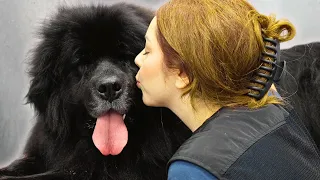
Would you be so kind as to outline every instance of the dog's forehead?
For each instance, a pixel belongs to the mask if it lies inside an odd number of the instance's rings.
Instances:
[[[124,11],[120,8],[112,11],[107,7],[101,6],[103,7],[96,7],[81,9],[82,8],[75,9],[64,9],[59,12],[55,19],[51,21],[51,33],[47,35],[58,41],[63,50],[73,50],[74,54],[80,54],[84,56],[96,55],[100,56],[107,55],[130,55],[139,53],[143,47],[144,43],[144,36],[147,26],[146,22],[142,23],[140,18],[134,13],[130,11]]]
[[[101,69],[106,69],[104,68],[112,69],[117,68],[117,66],[115,62],[115,59],[113,58],[107,57],[103,57],[105,58],[100,58],[100,59],[97,64],[97,68],[98,70]]]
[[[103,57],[105,58],[100,58],[98,62],[97,60],[95,67],[94,66],[94,71],[97,73],[101,72],[108,73],[113,73],[122,71],[126,71],[127,70],[127,66],[122,63],[117,63],[122,60],[108,57]]]

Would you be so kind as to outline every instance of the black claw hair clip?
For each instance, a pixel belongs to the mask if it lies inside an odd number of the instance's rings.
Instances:
[[[263,88],[256,86],[249,86],[248,88],[255,91],[258,91],[258,94],[250,93],[250,92],[246,95],[253,97],[257,100],[259,100],[265,96],[265,95],[269,90],[273,82],[278,83],[283,75],[284,71],[286,67],[286,61],[281,61],[280,56],[280,44],[278,40],[263,37],[264,43],[268,42],[272,44],[272,46],[268,45],[265,45],[266,50],[270,50],[274,52],[274,54],[269,53],[265,51],[261,53],[260,58],[262,62],[272,65],[269,67],[264,65],[260,66],[260,67],[255,74],[255,78],[257,77],[261,77],[267,79],[266,83],[262,81],[257,79],[252,79],[251,82],[256,83],[257,83],[263,86]],[[268,72],[271,74],[266,74],[259,72],[259,70],[263,70]],[[264,57],[268,57],[273,59],[273,61],[269,60]]]

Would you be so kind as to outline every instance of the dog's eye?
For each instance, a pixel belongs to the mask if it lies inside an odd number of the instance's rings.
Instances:
[[[87,66],[83,65],[79,65],[78,68],[77,68],[79,73],[84,74],[87,70]]]
[[[79,63],[80,59],[81,58],[76,57],[74,58],[72,58],[72,62],[70,62],[74,65],[77,65]]]
[[[119,42],[118,47],[119,49],[123,50],[128,49],[128,45],[122,42]]]

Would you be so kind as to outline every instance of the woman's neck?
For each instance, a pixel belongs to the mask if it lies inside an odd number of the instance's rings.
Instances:
[[[205,101],[196,100],[194,105],[195,109],[191,105],[189,96],[185,96],[184,98],[174,102],[176,103],[171,105],[169,108],[172,111],[180,118],[189,129],[193,132],[201,126],[204,122],[221,108],[222,107],[216,106],[211,106],[205,103],[203,102]]]
[[[180,97],[176,99],[170,99],[173,100],[168,108],[176,114],[193,133],[196,129],[197,129],[210,117],[218,111],[221,107],[222,106],[216,106],[207,104],[204,100],[195,100],[195,104],[194,104],[196,109],[193,108],[190,102],[190,97],[187,95],[182,98],[180,98],[182,96],[177,96],[175,97]],[[276,86],[275,88],[274,83],[271,88],[272,90],[276,91]]]

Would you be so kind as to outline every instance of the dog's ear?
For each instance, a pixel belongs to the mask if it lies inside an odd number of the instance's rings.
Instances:
[[[31,52],[28,72],[31,79],[30,84],[29,90],[26,96],[27,102],[33,105],[39,113],[44,113],[47,107],[50,96],[54,95],[54,91],[60,87],[56,86],[61,82],[61,74],[62,70],[60,66],[62,62],[63,56],[62,48],[63,38],[68,32],[66,28],[68,26],[63,26],[62,21],[60,21],[63,9],[59,9],[59,11],[56,16],[49,20],[43,23],[38,33],[40,41],[36,46]]]
[[[40,42],[36,46],[31,52],[30,62],[28,71],[31,79],[29,90],[26,96],[27,102],[33,105],[39,113],[44,113],[47,108],[51,96],[55,96],[59,89],[64,76],[62,75],[67,68],[68,64],[64,61],[68,60],[71,64],[74,51],[72,43],[68,40],[70,35],[70,27],[73,24],[72,17],[73,10],[65,7],[59,7],[53,16],[43,22],[37,34],[40,38]]]
[[[27,102],[33,104],[37,111],[41,113],[45,111],[47,105],[50,97],[54,89],[55,84],[54,67],[54,62],[58,56],[59,52],[54,42],[51,42],[47,39],[43,39],[34,50],[31,60],[29,74],[31,79],[30,84],[29,90],[26,96]]]
[[[133,4],[122,3],[118,3],[113,6],[114,9],[120,8],[118,9],[126,9],[127,13],[131,13],[140,18],[141,22],[145,24],[147,24],[148,27],[151,22],[151,21],[155,15],[155,11],[151,9],[144,7]],[[130,12],[127,11],[132,11]]]
[[[143,48],[145,44],[145,39],[144,37],[151,21],[155,15],[155,12],[151,9],[134,4],[124,3],[116,3],[109,7],[113,11],[106,10],[105,13],[110,14],[109,16],[113,18],[108,18],[109,24],[113,24],[113,29],[120,29],[116,31],[120,33],[122,37],[121,42],[119,45],[119,49],[125,49],[125,54],[130,54],[135,57],[138,53],[140,53]]]

